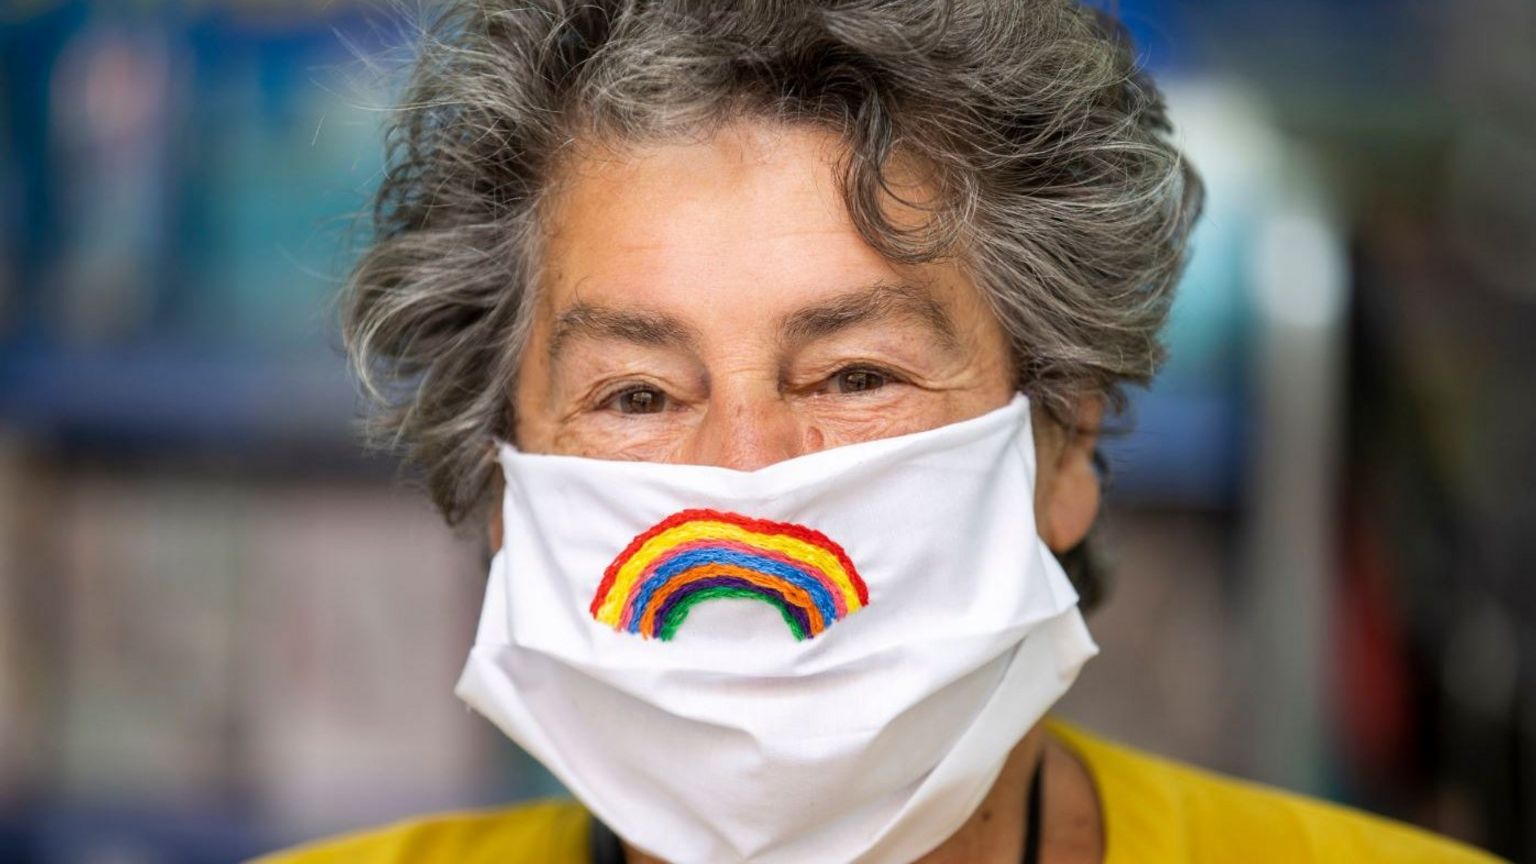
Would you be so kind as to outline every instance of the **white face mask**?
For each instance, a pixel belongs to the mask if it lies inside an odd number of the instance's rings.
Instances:
[[[480,629],[456,693],[547,766],[599,818],[633,846],[672,862],[909,862],[956,832],[990,789],[1011,749],[1071,684],[1082,664],[1097,651],[1076,608],[1077,595],[1037,532],[1032,508],[1035,462],[1027,402],[1020,396],[1004,409],[931,431],[825,450],[752,471],[525,454],[503,445],[505,545],[492,564]]]

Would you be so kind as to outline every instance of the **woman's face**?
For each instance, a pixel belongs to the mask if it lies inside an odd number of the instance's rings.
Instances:
[[[1010,353],[1001,328],[971,281],[953,261],[895,265],[865,243],[847,214],[837,182],[838,137],[819,130],[743,123],[728,127],[706,140],[611,151],[594,149],[572,158],[547,206],[537,309],[514,391],[516,445],[526,451],[753,469],[816,450],[939,427],[1004,406],[1013,395]],[[1036,502],[1042,536],[1054,547],[1068,548],[1085,533],[1097,506],[1097,482],[1090,464],[1091,440],[1044,432],[1037,435],[1041,469]],[[1055,514],[1063,494],[1088,514]],[[1092,491],[1067,488],[1088,480]]]

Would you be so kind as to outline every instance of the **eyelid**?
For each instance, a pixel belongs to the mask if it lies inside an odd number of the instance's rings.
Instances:
[[[828,375],[827,379],[835,378],[836,376],[852,372],[870,372],[878,374],[891,381],[898,382],[905,382],[909,378],[897,370],[888,365],[874,362],[859,361],[840,365]]]

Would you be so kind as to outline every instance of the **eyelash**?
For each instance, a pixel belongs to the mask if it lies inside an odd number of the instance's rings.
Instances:
[[[600,396],[596,399],[594,407],[599,410],[613,410],[618,413],[616,406],[618,401],[631,394],[646,391],[654,391],[660,394],[663,400],[668,400],[672,398],[665,389],[655,384],[638,382],[630,382],[602,392]]]
[[[908,376],[888,366],[869,362],[851,362],[837,367],[832,371],[807,385],[796,387],[797,391],[811,395],[840,396],[850,398],[871,397],[896,385],[910,384],[912,379]],[[839,378],[855,373],[866,373],[877,376],[880,380],[878,385],[864,390],[852,390],[844,392],[839,390]]]
[[[869,363],[857,363],[840,367],[824,378],[821,384],[834,387],[840,378],[854,374],[863,373],[878,377],[881,381],[880,385],[865,391],[853,391],[844,395],[854,395],[861,392],[871,392],[893,384],[902,383],[902,377],[889,368]]]

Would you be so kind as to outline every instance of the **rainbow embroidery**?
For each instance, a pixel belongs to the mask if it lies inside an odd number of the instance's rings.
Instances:
[[[749,598],[775,605],[796,639],[814,638],[836,622],[869,604],[867,587],[843,549],[820,532],[800,525],[748,518],[739,514],[692,508],[670,516],[638,536],[608,565],[589,609],[594,618],[616,630],[670,641],[696,604],[717,598]]]

